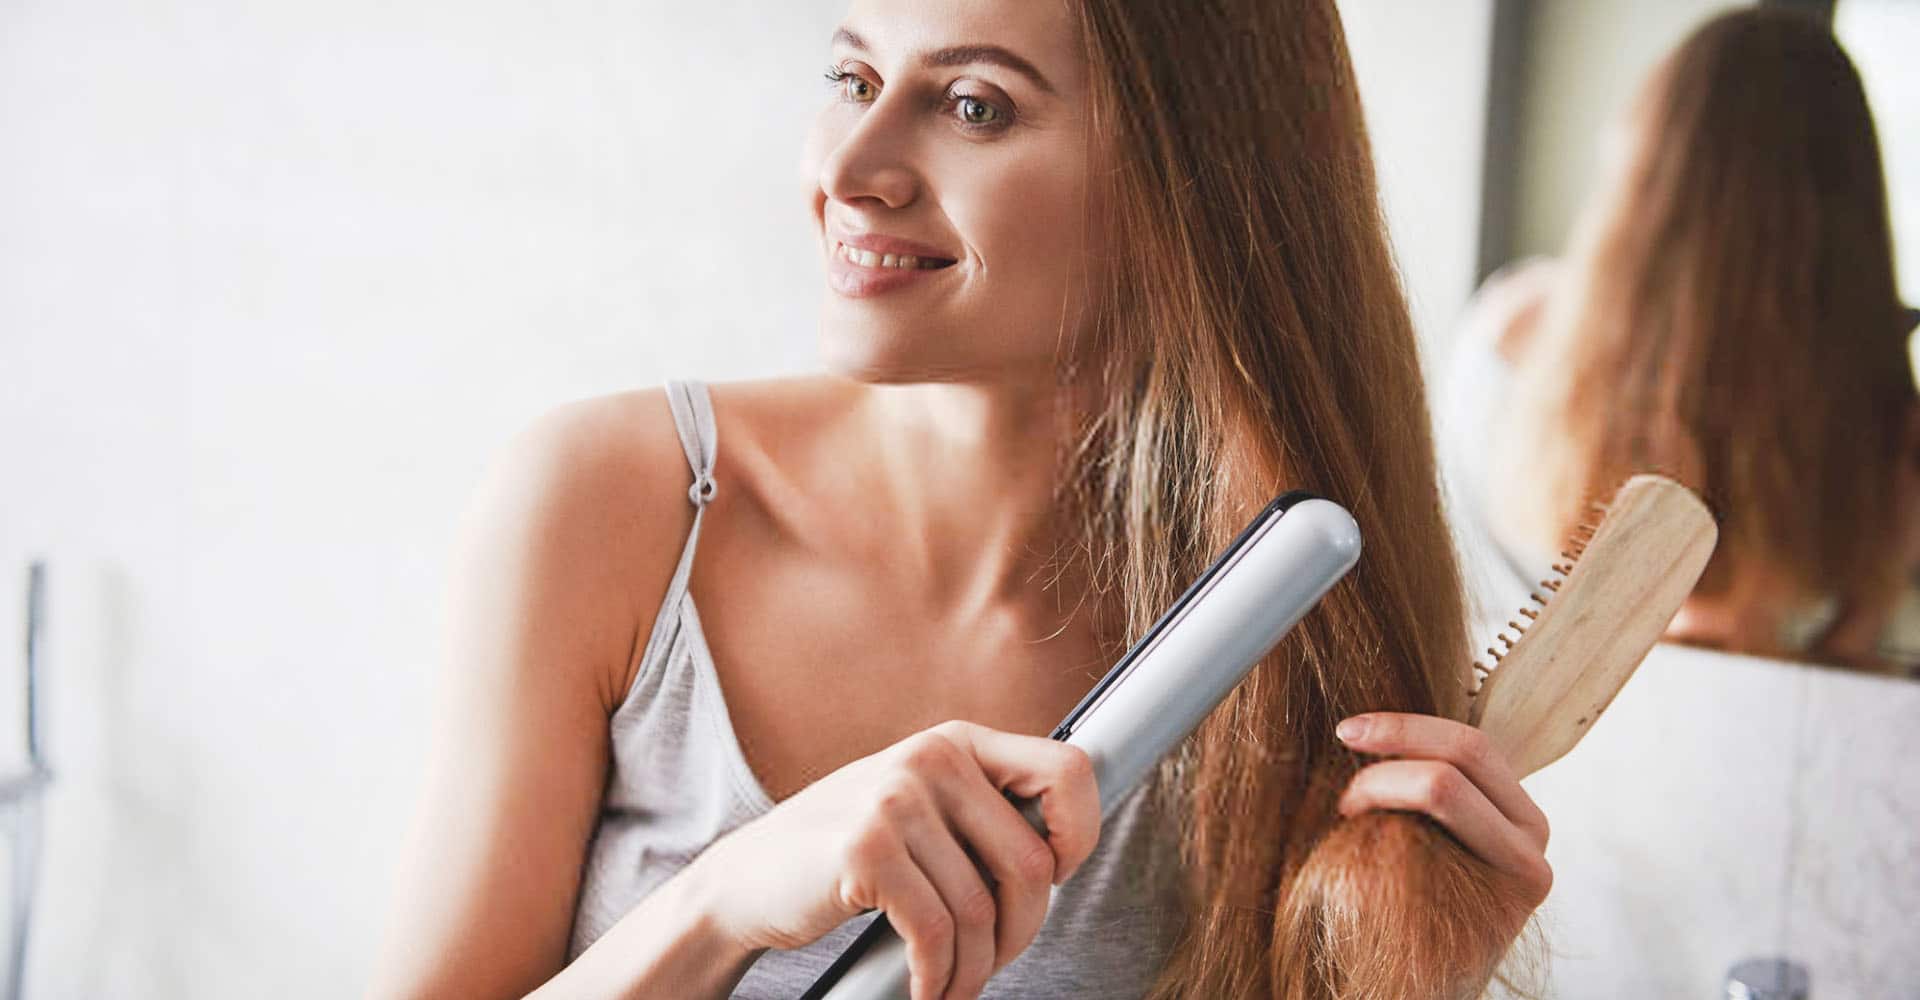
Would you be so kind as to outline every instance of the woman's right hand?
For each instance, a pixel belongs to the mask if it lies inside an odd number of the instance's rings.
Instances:
[[[1067,879],[1094,849],[1101,819],[1092,765],[1084,752],[1064,743],[956,721],[940,724],[840,768],[713,843],[688,867],[722,932],[744,950],[798,948],[868,909],[881,909],[907,944],[913,1000],[972,1000],[992,975],[1023,951],[1041,928],[1053,886]],[[1048,833],[1043,840],[1001,790],[1039,800]],[[978,856],[997,884],[990,888],[968,852]]]

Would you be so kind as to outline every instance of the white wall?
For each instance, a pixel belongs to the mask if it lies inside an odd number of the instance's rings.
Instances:
[[[1887,182],[1890,213],[1894,231],[1900,290],[1908,304],[1920,305],[1920,63],[1914,59],[1913,42],[1920,37],[1920,5],[1909,0],[1840,0],[1835,11],[1835,31],[1859,70],[1875,117]]]
[[[1371,130],[1388,217],[1418,331],[1431,355],[1443,352],[1475,281],[1493,0],[1425,0],[1419,4],[1389,0],[1345,0],[1340,5]]]
[[[364,983],[423,767],[423,729],[451,519],[508,432],[559,401],[688,374],[721,380],[811,367],[817,279],[795,163],[840,1],[526,5],[492,0],[159,4],[119,0],[0,4],[0,650],[0,691],[15,689],[22,566],[34,554],[51,559],[48,709],[55,769],[30,995],[51,998],[343,997]],[[1477,189],[1485,0],[1451,0],[1416,13],[1370,0],[1346,4],[1380,153],[1397,235],[1423,317],[1446,319],[1467,290]]]
[[[11,672],[20,566],[36,552],[52,559],[49,720],[56,768],[32,994],[43,997],[339,997],[364,979],[420,773],[437,602],[453,515],[505,434],[555,402],[686,373],[725,378],[806,367],[812,359],[816,284],[796,163],[839,0],[773,4],[241,3],[81,2],[0,6],[0,456],[0,567]]]

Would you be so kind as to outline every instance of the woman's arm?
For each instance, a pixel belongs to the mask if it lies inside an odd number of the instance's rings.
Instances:
[[[653,891],[561,973],[532,994],[527,1000],[579,1000],[583,998],[641,997],[726,998],[761,951],[740,947],[713,916],[716,908],[705,890],[711,884],[697,874],[698,861]]]
[[[1894,523],[1884,543],[1896,552],[1896,574],[1877,591],[1842,602],[1836,619],[1808,654],[1813,659],[1867,671],[1900,675],[1906,667],[1883,656],[1881,646],[1920,568],[1920,404],[1909,410],[1900,447],[1892,471]]]
[[[1474,294],[1464,308],[1455,340],[1457,350],[1484,350],[1489,346],[1508,364],[1518,364],[1531,346],[1547,301],[1562,266],[1551,258],[1533,257],[1507,264],[1489,277]]]
[[[1043,922],[1051,890],[1085,860],[1097,840],[1100,817],[1091,763],[1082,751],[1059,742],[955,721],[934,726],[839,768],[712,844],[563,970],[582,864],[608,771],[608,718],[632,683],[626,673],[662,600],[691,518],[684,479],[663,470],[685,468],[662,394],[651,392],[582,403],[560,411],[521,436],[494,470],[462,529],[463,547],[450,590],[444,696],[428,795],[374,997],[725,997],[761,949],[801,947],[867,909],[883,909],[906,940],[915,999],[968,1000],[1030,943]],[[1039,799],[1048,832],[1043,840],[1001,792]]]
[[[691,514],[685,498],[684,465],[660,391],[588,400],[558,409],[519,434],[494,464],[463,519],[445,604],[442,679],[425,802],[416,826],[372,997],[520,997],[549,981],[564,964],[584,855],[597,813],[608,767],[608,720],[631,682],[628,672],[667,587]],[[623,928],[625,968],[586,969],[599,993],[579,990],[571,996],[624,995],[639,987],[653,959],[667,971],[690,963],[720,969],[730,956],[704,929],[693,909],[654,904]]]

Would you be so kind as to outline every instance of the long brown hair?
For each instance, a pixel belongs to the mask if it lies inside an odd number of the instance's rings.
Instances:
[[[1512,509],[1540,541],[1562,535],[1590,501],[1635,471],[1661,471],[1700,492],[1721,521],[1719,548],[1694,594],[1720,596],[1744,581],[1786,579],[1804,600],[1827,596],[1863,603],[1897,585],[1899,549],[1884,542],[1894,526],[1894,472],[1915,390],[1896,287],[1886,197],[1874,124],[1857,72],[1825,24],[1795,11],[1760,7],[1716,16],[1695,31],[1648,77],[1630,112],[1632,146],[1576,235],[1564,284],[1553,294],[1520,381],[1520,410],[1535,417],[1516,428],[1541,488],[1535,509]]]
[[[1156,997],[1430,998],[1477,994],[1519,923],[1494,890],[1490,871],[1434,822],[1404,813],[1338,820],[1336,798],[1359,764],[1332,736],[1337,720],[1365,710],[1397,710],[1460,716],[1468,678],[1462,588],[1440,507],[1428,413],[1409,313],[1389,248],[1355,80],[1333,0],[1220,0],[1178,5],[1149,0],[1083,0],[1079,8],[1092,78],[1091,133],[1103,139],[1093,196],[1114,247],[1092,316],[1101,405],[1073,468],[1097,589],[1120,607],[1128,639],[1138,637],[1270,497],[1288,488],[1310,488],[1353,511],[1368,546],[1360,564],[1196,733],[1173,765],[1185,823],[1181,848],[1191,880],[1187,928],[1156,986]]]

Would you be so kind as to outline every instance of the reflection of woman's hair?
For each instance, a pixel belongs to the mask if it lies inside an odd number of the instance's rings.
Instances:
[[[1414,334],[1388,245],[1354,77],[1333,0],[1219,0],[1198,6],[1146,0],[1082,0],[1081,11],[1092,79],[1091,132],[1108,144],[1093,173],[1113,253],[1093,316],[1104,408],[1086,429],[1073,475],[1100,592],[1115,600],[1136,638],[1268,499],[1285,488],[1308,487],[1350,506],[1368,543],[1361,563],[1205,723],[1178,760],[1191,893],[1187,930],[1162,974],[1156,997],[1431,998],[1476,994],[1524,917],[1503,904],[1490,869],[1424,816],[1377,813],[1339,821],[1336,798],[1359,764],[1331,732],[1341,717],[1372,709],[1461,715],[1467,668],[1462,586],[1439,504],[1434,455]]]
[[[1514,509],[1534,538],[1558,536],[1580,518],[1584,507],[1635,471],[1659,470],[1700,491],[1721,521],[1720,548],[1694,593],[1714,597],[1761,578],[1783,577],[1810,597],[1861,600],[1897,585],[1893,476],[1915,390],[1896,291],[1886,199],[1875,131],[1859,77],[1827,27],[1810,17],[1778,8],[1749,8],[1717,17],[1693,33],[1651,76],[1631,110],[1632,143],[1605,193],[1576,236],[1565,286],[1555,292],[1522,373],[1522,411],[1545,417],[1514,429],[1541,488],[1536,510]]]

